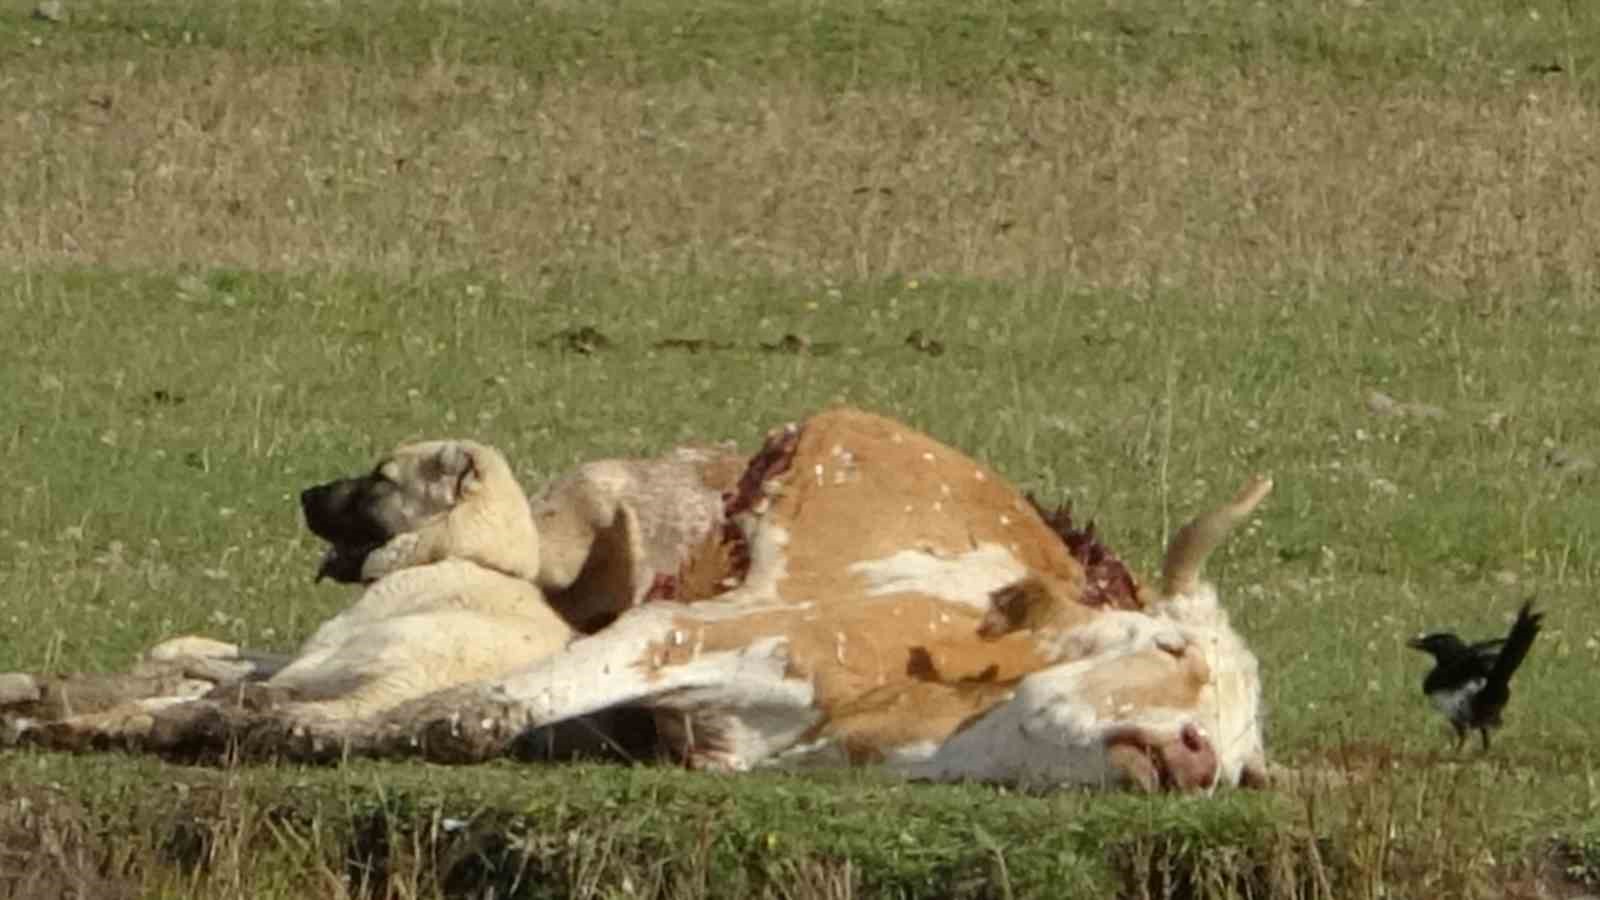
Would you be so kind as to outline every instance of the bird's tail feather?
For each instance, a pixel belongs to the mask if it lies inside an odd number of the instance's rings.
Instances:
[[[1520,610],[1516,621],[1506,639],[1503,647],[1497,657],[1488,677],[1489,684],[1507,685],[1513,674],[1522,663],[1540,629],[1543,613],[1533,613],[1531,600],[1524,603]]]

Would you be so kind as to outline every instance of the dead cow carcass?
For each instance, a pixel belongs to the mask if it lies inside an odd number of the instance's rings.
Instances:
[[[523,730],[619,706],[654,709],[663,733],[691,766],[737,770],[770,763],[830,761],[883,765],[921,778],[1188,789],[1259,782],[1265,775],[1257,662],[1220,607],[1213,587],[1198,578],[1201,561],[1270,490],[1270,481],[1254,480],[1229,504],[1190,523],[1174,538],[1155,589],[1139,585],[1091,537],[1053,525],[1014,487],[977,462],[898,422],[848,409],[826,412],[771,434],[729,502],[729,525],[686,564],[674,595],[635,607],[606,629],[511,677],[435,696],[397,712],[378,733],[361,727],[350,738],[392,750],[410,744],[438,757],[470,759],[491,753]]]

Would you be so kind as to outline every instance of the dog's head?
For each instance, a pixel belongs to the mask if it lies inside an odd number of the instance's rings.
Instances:
[[[306,489],[301,495],[301,506],[309,530],[330,544],[317,575],[345,582],[369,582],[398,569],[454,558],[468,559],[513,576],[534,579],[539,569],[539,544],[528,502],[503,456],[496,449],[464,439],[404,444],[365,475],[333,481]]]

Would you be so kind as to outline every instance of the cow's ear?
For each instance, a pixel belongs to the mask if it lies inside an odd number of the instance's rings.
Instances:
[[[1264,758],[1257,756],[1246,761],[1240,773],[1240,785],[1246,788],[1264,790],[1272,787],[1272,777],[1271,772]]]
[[[1035,627],[1047,622],[1056,599],[1042,580],[1031,576],[997,589],[990,594],[991,607],[979,625],[978,632],[980,637],[993,640],[1017,631]]]

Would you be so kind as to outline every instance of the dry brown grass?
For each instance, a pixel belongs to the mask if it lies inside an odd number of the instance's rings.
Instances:
[[[1280,285],[1400,287],[1474,299],[1591,291],[1600,247],[1600,161],[1592,107],[1562,80],[1461,89],[1432,84],[1331,85],[1314,73],[1185,75],[1172,82],[1084,92],[998,83],[982,94],[896,86],[836,94],[807,84],[679,83],[623,87],[608,79],[536,85],[513,70],[434,62],[382,69],[336,60],[275,64],[202,50],[129,62],[64,64],[11,74],[0,98],[0,239],[0,255],[14,265],[188,266],[198,262],[265,270],[352,268],[402,273],[484,267],[525,285],[552,267],[602,267],[625,275],[689,271],[853,278],[915,272],[1017,281],[1062,277],[1085,287],[1182,288],[1217,297]]]

